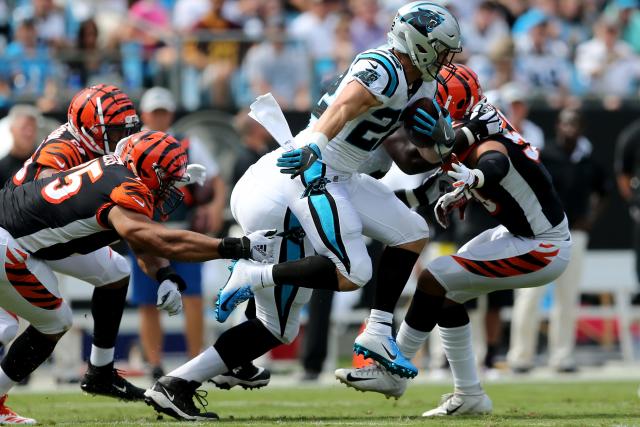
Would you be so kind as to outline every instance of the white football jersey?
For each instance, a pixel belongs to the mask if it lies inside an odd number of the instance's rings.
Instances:
[[[397,130],[401,124],[400,118],[404,109],[418,99],[426,97],[434,98],[437,88],[437,82],[424,82],[410,92],[402,65],[392,52],[389,46],[385,45],[379,48],[368,50],[358,55],[352,63],[347,71],[340,75],[319,101],[312,113],[310,125],[315,122],[351,81],[356,80],[372,93],[382,104],[372,108],[358,117],[346,123],[342,130],[329,143],[323,153],[322,162],[336,170],[344,172],[356,172],[362,163],[369,158],[369,153],[377,148],[386,138]]]

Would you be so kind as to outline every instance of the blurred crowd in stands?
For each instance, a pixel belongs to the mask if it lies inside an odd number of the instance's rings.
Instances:
[[[271,91],[286,109],[305,111],[319,94],[323,83],[345,69],[357,52],[383,44],[393,15],[405,1],[393,0],[0,0],[0,107],[6,107],[18,101],[35,101],[44,112],[63,108],[70,95],[82,87],[98,82],[113,82],[136,97],[146,88],[161,84],[179,95],[180,106],[190,111],[203,107],[234,109],[246,106],[258,94]],[[581,98],[601,100],[608,109],[618,108],[624,100],[637,99],[640,76],[640,0],[437,0],[453,10],[461,25],[465,50],[457,59],[476,69],[486,90],[498,88],[508,81],[518,81],[531,97],[556,107],[578,104]]]

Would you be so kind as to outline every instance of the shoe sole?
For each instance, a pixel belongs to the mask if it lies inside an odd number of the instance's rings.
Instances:
[[[397,400],[403,395],[397,396],[377,391],[371,390],[364,390],[356,387],[349,382],[347,380],[340,377],[336,376],[336,379],[343,384],[350,388],[352,388],[357,391],[364,393],[370,392],[374,393],[378,393],[384,395],[386,399],[390,399],[392,398],[396,400]]]
[[[225,382],[217,382],[212,379],[211,382],[218,388],[224,390],[229,390],[235,386],[239,386],[245,390],[250,390],[263,388],[269,384],[270,379],[259,380],[250,382],[246,382],[230,380],[226,380],[225,376]]]
[[[144,400],[146,404],[154,408],[157,412],[165,414],[182,421],[217,421],[219,418],[209,418],[189,415],[183,412],[170,401],[163,393],[152,390],[146,390],[144,394],[145,398]]]
[[[102,396],[111,398],[126,402],[140,402],[144,400],[144,395],[142,392],[140,397],[132,397],[130,398],[112,394],[93,391],[87,390],[81,386],[81,390],[86,394],[93,396]]]
[[[417,376],[418,372],[400,365],[396,363],[391,361],[375,352],[374,352],[363,347],[358,344],[354,344],[354,353],[357,355],[362,355],[366,358],[370,358],[374,360],[380,364],[386,369],[393,374],[395,374],[403,378],[414,378]]]

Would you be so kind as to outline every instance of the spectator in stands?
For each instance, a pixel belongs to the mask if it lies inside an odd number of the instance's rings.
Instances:
[[[81,89],[104,81],[117,82],[122,80],[121,73],[121,68],[118,63],[118,56],[116,52],[99,45],[99,36],[98,27],[94,19],[89,19],[80,23],[75,48],[74,57],[68,62],[69,74],[67,81],[68,87],[71,91],[76,91]]]
[[[387,25],[380,25],[378,20],[379,8],[378,0],[361,0],[351,2],[351,8],[354,15],[350,25],[351,40],[354,52],[361,52],[369,49],[374,48],[386,43],[387,34],[388,30]]]
[[[564,0],[559,3],[559,14],[557,23],[558,25],[559,37],[569,48],[571,58],[577,46],[577,45],[585,41],[589,38],[589,25],[584,23],[584,11],[586,7],[582,0]]]
[[[633,225],[633,247],[636,258],[636,273],[640,283],[640,119],[637,119],[621,131],[616,144],[615,159],[615,171],[618,190],[623,200],[627,202],[629,208],[629,212]],[[635,304],[640,303],[640,287],[634,299]]]
[[[482,87],[488,89],[486,91],[495,90],[514,79],[513,71],[515,52],[515,48],[514,43],[511,37],[508,35],[503,38],[495,41],[488,49],[487,54],[479,54],[473,55],[467,60],[467,65],[475,71],[482,83]]]
[[[637,0],[612,0],[609,4],[605,11],[606,16],[613,18],[618,20],[621,31],[621,39],[628,43],[633,48],[636,53],[640,54],[640,2]]]
[[[351,20],[348,14],[342,13],[336,27],[335,42],[333,58],[335,65],[336,74],[340,73],[348,69],[354,59],[357,52],[354,48],[351,30]]]
[[[173,10],[173,25],[176,30],[183,33],[189,32],[209,11],[210,7],[210,0],[176,0]]]
[[[563,42],[554,38],[552,34],[552,27],[549,17],[540,12],[529,20],[530,27],[526,37],[516,38],[516,78],[528,86],[529,96],[536,96],[545,98],[554,105],[559,105],[565,98],[568,93],[572,70],[572,66],[568,60],[568,48]]]
[[[583,134],[582,118],[578,110],[564,109],[559,114],[555,141],[545,145],[540,158],[552,176],[554,186],[559,195],[568,219],[572,239],[571,260],[566,270],[555,282],[553,307],[550,316],[549,339],[549,365],[558,372],[574,372],[577,368],[574,357],[576,313],[579,302],[579,287],[582,277],[583,261],[587,246],[589,233],[602,208],[609,189],[609,182],[603,169],[594,158],[592,144]],[[511,368],[517,372],[526,372],[532,368],[539,328],[539,322],[537,318],[539,303],[546,290],[544,287],[516,289],[516,298],[512,317],[511,346],[508,357]]]
[[[294,38],[302,41],[312,59],[314,67],[314,74],[319,77],[318,80],[322,81],[335,75],[337,70],[333,59],[333,55],[335,51],[335,38],[336,28],[340,18],[333,10],[335,5],[335,0],[307,0],[308,10],[295,18],[289,25],[289,34]]]
[[[488,99],[492,102],[497,102],[504,111],[510,122],[527,141],[533,146],[539,149],[543,148],[545,144],[545,139],[544,134],[541,128],[527,118],[529,113],[528,96],[526,87],[516,82],[509,82],[501,87],[497,94],[497,99]]]
[[[294,46],[286,42],[286,34],[284,22],[270,22],[266,29],[266,41],[252,47],[246,55],[243,67],[255,96],[271,92],[284,110],[308,111],[310,104],[309,84],[310,72],[308,58],[303,48],[299,46]]]
[[[39,112],[35,107],[28,105],[17,105],[12,107],[8,114],[9,128],[13,140],[12,146],[8,154],[0,160],[0,187],[3,187],[8,180],[21,168],[26,160],[32,155],[36,148],[38,143],[37,137],[38,133],[38,127],[41,116]]]
[[[630,45],[620,39],[620,29],[617,20],[604,16],[599,20],[594,29],[595,36],[590,40],[578,46],[576,56],[576,66],[578,74],[591,94],[605,97],[605,102],[609,101],[615,105],[615,98],[631,95],[640,76],[640,60],[634,53]]]
[[[140,106],[141,118],[145,128],[171,133],[186,146],[190,163],[200,163],[207,169],[207,179],[203,185],[193,184],[182,188],[184,199],[182,205],[170,215],[166,224],[170,227],[186,229],[204,233],[217,233],[222,229],[224,208],[226,201],[226,186],[218,174],[218,167],[206,148],[200,141],[173,132],[171,128],[176,107],[175,101],[170,91],[160,87],[155,87],[146,91],[141,98]],[[159,312],[156,307],[157,293],[157,282],[146,276],[134,261],[131,277],[132,283],[132,302],[139,306],[140,318],[140,337],[145,357],[151,368],[151,376],[156,379],[163,375],[162,361],[161,357],[163,338]],[[203,345],[202,263],[172,262],[171,266],[185,280],[188,285],[182,296],[185,320],[185,331],[188,356],[192,358],[199,354]]]
[[[237,156],[233,169],[231,184],[235,185],[249,167],[257,161],[261,157],[269,151],[275,148],[273,141],[270,135],[262,125],[248,116],[248,110],[242,110],[234,117],[234,128],[239,135],[243,145],[242,150]]]
[[[46,45],[38,41],[38,37],[35,22],[30,19],[25,19],[19,23],[16,29],[15,38],[6,48],[3,63],[0,67],[6,67],[12,83],[12,89],[14,96],[38,97],[44,94],[47,83],[55,78],[56,72],[54,68],[55,64]]]
[[[461,26],[465,49],[468,54],[486,54],[491,47],[500,40],[509,35],[509,28],[504,16],[496,1],[491,0],[487,0],[480,3],[469,25]]]
[[[192,30],[194,40],[185,46],[185,58],[187,63],[202,71],[202,85],[210,89],[210,97],[214,107],[225,107],[230,105],[230,80],[239,63],[240,57],[240,42],[233,40],[218,41],[205,39],[208,37],[217,36],[228,31],[240,31],[240,26],[224,17],[223,13],[224,0],[210,0],[210,8],[208,13],[196,23]],[[198,39],[204,37],[203,41]]]
[[[14,14],[14,29],[25,19],[33,20],[35,26],[37,37],[39,40],[52,47],[63,47],[67,44],[65,38],[65,20],[62,11],[57,8],[53,0],[31,0],[31,1],[15,9]]]

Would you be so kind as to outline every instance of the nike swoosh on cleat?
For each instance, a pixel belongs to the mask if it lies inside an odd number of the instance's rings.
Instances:
[[[365,381],[368,380],[375,379],[373,378],[360,378],[352,376],[351,372],[350,374],[349,372],[346,377],[347,380],[351,382]]]
[[[222,303],[220,307],[223,311],[227,311],[228,309],[227,304],[240,290],[240,288],[238,288],[227,298]]]
[[[462,403],[456,407],[452,409],[447,409],[446,411],[447,415],[451,415],[453,414],[464,405],[464,402]]]
[[[119,387],[121,386],[113,385],[114,388],[119,391],[123,393],[126,393],[127,390],[125,386]]]
[[[163,386],[161,385],[160,387],[164,390],[164,394],[168,397],[171,402],[173,402],[174,398],[174,395],[170,394],[167,389]]]
[[[384,344],[381,344],[383,348],[391,360],[395,360],[397,356],[397,354],[394,354],[389,351]]]

